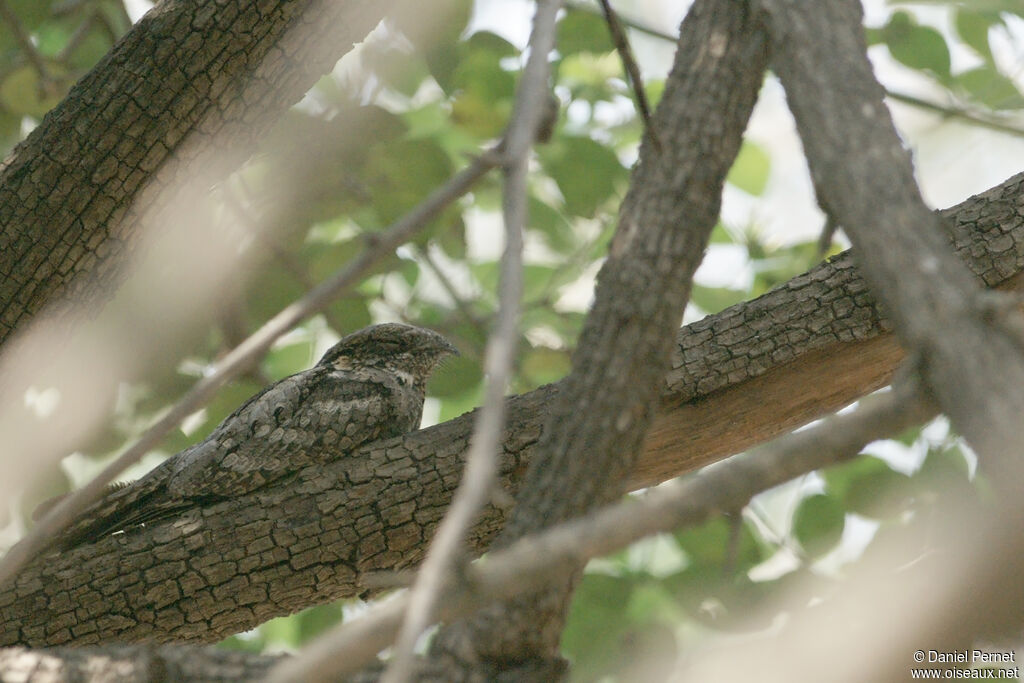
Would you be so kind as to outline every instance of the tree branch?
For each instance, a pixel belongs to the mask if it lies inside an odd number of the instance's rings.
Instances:
[[[36,646],[120,641],[216,640],[278,616],[335,598],[361,594],[368,573],[414,567],[459,478],[473,419],[471,414],[359,452],[324,455],[338,462],[265,492],[266,496],[240,499],[229,505],[196,510],[175,523],[135,531],[33,563],[20,574],[13,588],[0,590],[0,645],[27,644]],[[886,384],[902,356],[847,252],[753,301],[743,303],[680,329],[660,412],[630,479],[630,489],[649,486],[748,448],[837,409]],[[991,286],[1020,287],[1024,265],[1024,214],[1019,209],[1024,191],[1024,174],[941,213],[947,218],[953,244],[973,272]],[[510,399],[502,462],[503,483],[510,492],[518,488],[561,383]],[[490,507],[470,538],[474,548],[484,548],[503,522],[503,512]],[[307,526],[323,509],[340,519],[323,522],[336,531],[320,538],[294,536],[293,528]],[[250,524],[259,519],[275,520],[282,529],[275,535],[260,527],[260,542]],[[201,573],[174,559],[193,555]],[[293,555],[322,559],[316,564],[286,561]],[[306,494],[305,481],[315,482],[318,493]],[[165,595],[157,608],[146,593]],[[199,536],[184,540],[185,528]],[[732,359],[723,369],[720,358]]]
[[[860,267],[873,292],[891,316],[902,345],[919,360],[923,377],[957,430],[966,437],[982,459],[983,467],[1001,484],[1021,488],[1024,484],[999,476],[1008,456],[1020,450],[1020,417],[1024,411],[1024,341],[1015,332],[1024,323],[1010,302],[995,311],[972,273],[949,247],[941,219],[924,205],[915,182],[910,156],[903,148],[866,55],[860,3],[855,0],[832,0],[814,5],[813,12],[794,0],[760,0],[773,38],[773,66],[783,84],[806,151],[811,173],[823,201],[853,242]]]
[[[489,339],[484,360],[486,378],[483,405],[477,416],[462,482],[456,490],[451,504],[432,541],[410,592],[406,614],[393,656],[382,678],[385,683],[400,683],[412,679],[414,672],[414,648],[422,633],[432,621],[441,589],[449,581],[462,557],[464,538],[482,508],[490,499],[498,474],[498,450],[506,415],[505,393],[518,345],[520,308],[523,286],[522,258],[523,236],[527,219],[528,169],[532,149],[549,95],[549,56],[554,47],[556,17],[561,0],[547,0],[538,3],[529,45],[529,56],[517,94],[513,114],[501,147],[504,168],[503,217],[506,242],[501,264],[499,307],[495,328]]]
[[[10,580],[26,562],[40,552],[65,529],[78,519],[83,510],[102,496],[108,484],[127,467],[136,462],[186,417],[212,399],[218,389],[250,368],[255,360],[265,354],[276,339],[306,318],[323,309],[341,293],[355,284],[380,260],[421,230],[447,206],[470,190],[476,181],[497,164],[493,155],[485,153],[382,233],[378,234],[360,255],[301,298],[281,311],[228,353],[173,406],[137,440],[87,484],[60,502],[42,518],[34,528],[0,560],[0,586]]]
[[[495,547],[504,547],[523,535],[582,514],[621,495],[641,447],[661,389],[672,338],[689,293],[691,281],[717,217],[725,175],[732,164],[761,83],[768,54],[742,3],[720,7],[698,0],[682,24],[679,48],[653,123],[663,143],[660,149],[651,135],[644,139],[629,190],[621,206],[618,228],[597,281],[595,301],[580,336],[571,371],[554,400],[514,511]],[[487,607],[468,620],[444,626],[434,640],[431,657],[447,662],[455,679],[473,675],[486,679],[520,669],[532,676],[555,676],[564,665],[557,652],[565,610],[579,566],[541,594],[526,594]]]
[[[272,122],[307,91],[323,73],[380,21],[395,4],[392,0],[371,5],[323,0],[276,0],[255,4],[246,0],[226,0],[215,7],[180,1],[164,3],[141,19],[97,66],[79,81],[0,168],[0,342],[59,296],[66,311],[105,296],[140,225],[172,199],[171,189],[202,167],[205,179],[226,175],[246,158]]]
[[[721,511],[742,509],[756,494],[804,474],[854,456],[871,441],[895,435],[934,414],[934,409],[917,393],[891,391],[869,399],[853,413],[832,417],[811,429],[784,437],[755,451],[731,459],[690,478],[673,483],[634,499],[598,510],[592,514],[522,538],[467,569],[462,583],[450,582],[443,597],[442,617],[449,619],[470,613],[492,601],[538,590],[584,561],[614,552],[643,537],[699,524]],[[354,672],[372,663],[377,653],[387,647],[396,633],[402,609],[409,604],[409,596],[399,596],[315,640],[298,658],[278,664],[268,678],[269,683],[292,681],[329,681]]]

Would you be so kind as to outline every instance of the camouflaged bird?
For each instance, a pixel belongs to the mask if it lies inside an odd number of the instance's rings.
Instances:
[[[373,326],[347,336],[334,345],[313,368],[282,379],[257,393],[221,423],[205,440],[181,451],[132,484],[113,486],[104,497],[84,511],[82,519],[64,532],[54,543],[59,548],[73,547],[131,527],[173,517],[187,508],[241,495],[316,462],[325,461],[328,454],[347,453],[368,442],[400,435],[420,427],[426,380],[442,358],[458,352],[445,338],[435,332],[401,324],[390,323]]]

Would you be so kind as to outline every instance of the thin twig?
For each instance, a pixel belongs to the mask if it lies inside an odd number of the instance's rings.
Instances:
[[[610,5],[610,0],[599,0],[604,16],[609,28],[610,35],[622,62],[629,83],[632,88],[640,115],[646,129],[656,150],[660,150],[662,146],[656,130],[653,126],[649,104],[643,86],[643,80],[637,63],[633,55],[626,33],[615,12]]]
[[[538,1],[530,43],[530,52],[517,95],[514,112],[502,144],[505,177],[503,204],[506,244],[502,260],[498,318],[485,352],[485,371],[487,375],[484,404],[475,424],[463,477],[450,506],[436,533],[408,597],[408,606],[392,657],[381,679],[383,683],[404,683],[412,679],[415,671],[415,645],[422,633],[433,621],[438,601],[445,587],[451,583],[455,567],[464,555],[463,543],[467,532],[493,491],[498,473],[498,448],[506,417],[505,390],[514,360],[519,334],[520,301],[523,289],[522,259],[523,237],[527,216],[528,176],[529,156],[549,100],[549,72],[548,57],[555,45],[555,24],[562,0]]]
[[[886,88],[886,94],[888,98],[922,109],[937,113],[949,118],[955,118],[982,127],[1024,138],[1024,128],[1008,124],[988,116],[962,108],[943,105],[911,95]]]
[[[720,511],[742,509],[753,496],[796,477],[850,458],[872,441],[893,436],[935,415],[933,406],[919,394],[889,391],[864,399],[854,412],[829,418],[816,426],[778,439],[750,452],[721,462],[689,478],[652,490],[646,496],[603,508],[584,518],[564,523],[522,539],[467,568],[461,584],[448,584],[441,600],[438,618],[448,620],[462,616],[494,601],[536,591],[569,568],[577,567],[588,559],[609,554],[644,537],[701,523]],[[314,641],[299,657],[278,664],[267,677],[270,683],[290,681],[327,681],[356,672],[373,661],[377,653],[392,642],[410,598],[402,594]]]
[[[55,57],[55,61],[63,64],[68,61],[75,52],[89,36],[92,29],[99,19],[96,13],[90,13],[84,20],[80,22],[61,50]]]
[[[445,291],[452,300],[455,308],[465,321],[474,327],[482,330],[484,322],[470,307],[469,303],[463,299],[448,276],[430,253],[429,247],[415,249],[418,254],[433,273]]]
[[[653,27],[635,19],[625,17],[620,14],[618,16],[619,22],[629,28],[656,38],[674,43],[678,40],[678,36],[669,33]],[[602,10],[586,3],[572,2],[567,2],[565,6],[567,10],[572,11],[583,12],[600,16],[603,14]]]
[[[938,113],[950,118],[956,118],[996,131],[1018,136],[1024,137],[1024,127],[1015,126],[978,112],[960,107],[948,106],[886,88],[887,97],[918,108]],[[676,36],[660,30],[637,20],[618,15],[618,21],[628,28],[658,39],[674,43],[678,40]],[[567,10],[602,15],[602,10],[586,3],[570,2],[565,4]]]
[[[422,229],[446,207],[469,191],[480,178],[497,165],[496,155],[485,153],[373,240],[359,256],[304,296],[282,310],[220,360],[209,375],[204,376],[167,412],[113,462],[81,489],[60,502],[17,544],[0,561],[0,584],[8,583],[25,564],[48,546],[50,540],[78,518],[81,511],[101,497],[109,483],[125,468],[135,462],[159,443],[162,438],[185,418],[210,400],[222,385],[241,374],[266,352],[277,338],[311,315],[323,309],[342,292],[353,285],[379,261]]]

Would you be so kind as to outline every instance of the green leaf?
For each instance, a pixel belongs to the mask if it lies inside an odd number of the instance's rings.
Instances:
[[[710,244],[735,244],[736,242],[733,236],[721,222],[717,222],[710,237]]]
[[[1024,99],[1014,82],[999,72],[991,65],[984,65],[962,73],[955,78],[955,82],[968,93],[970,97],[991,109],[1000,110],[1020,109],[1024,107]]]
[[[942,79],[948,78],[950,74],[950,57],[948,48],[942,35],[934,29],[917,24],[909,13],[901,11],[893,14],[889,22],[883,29],[884,41],[895,59],[912,68],[931,72]]]
[[[527,378],[531,385],[535,387],[557,381],[567,375],[571,366],[569,353],[563,350],[544,347],[534,347],[526,352],[521,362],[521,371]]]
[[[331,315],[331,319],[344,329],[335,330],[340,333],[349,333],[367,326],[373,322],[366,299],[356,296],[342,298],[333,302],[328,309]]]
[[[561,254],[567,254],[577,247],[578,242],[569,222],[561,212],[531,194],[528,205],[529,227],[536,230],[543,235],[545,244],[553,250]]]
[[[599,54],[607,53],[616,50],[611,40],[608,26],[603,18],[593,13],[582,11],[570,11],[559,23],[557,29],[557,48],[560,53],[565,56],[583,52]]]
[[[845,525],[845,511],[833,496],[817,494],[803,499],[795,512],[793,522],[793,531],[794,535],[807,554],[814,557],[822,555],[832,549],[841,539]]]
[[[524,301],[532,301],[545,298],[550,293],[551,285],[556,269],[552,266],[536,264],[528,264],[523,267],[523,279],[524,283],[523,298]]]
[[[594,573],[586,573],[574,595],[566,626],[562,634],[562,650],[581,670],[575,672],[582,680],[591,679],[614,665],[622,656],[620,644],[622,636],[630,626],[628,620],[623,618],[622,609],[629,601],[634,588],[634,580]]]
[[[565,199],[566,209],[570,214],[593,218],[599,207],[612,198],[617,184],[625,179],[627,174],[613,151],[588,137],[562,136],[539,150],[539,154],[546,171],[556,182]]]
[[[807,270],[821,259],[818,250],[817,239],[767,251],[755,236],[749,236],[747,247],[752,260],[755,273],[751,296],[758,296],[772,288]]]
[[[754,583],[743,573],[737,573],[731,576],[723,576],[720,568],[713,565],[695,565],[664,579],[678,605],[685,609],[694,620],[704,626],[717,629],[747,631],[763,628],[768,624],[763,622],[764,617],[754,617],[755,621],[751,620],[751,613],[756,611],[756,605],[770,593],[774,586],[771,582]]]
[[[681,550],[685,552],[692,566],[713,568],[719,577],[728,562],[732,562],[734,573],[740,574],[764,559],[759,542],[748,524],[741,519],[738,539],[734,539],[733,520],[719,516],[699,526],[677,532],[674,537]],[[734,551],[736,556],[730,556]]]
[[[911,479],[916,490],[931,493],[941,494],[954,489],[965,491],[970,488],[969,473],[967,462],[961,450],[956,445],[935,450],[931,450],[919,470],[912,475]]]
[[[311,640],[327,630],[343,621],[343,608],[340,602],[311,607],[292,617],[297,620],[296,644],[301,645]]]
[[[7,4],[17,17],[23,29],[32,33],[37,27],[50,16],[52,6],[56,0],[7,0]],[[4,25],[0,33],[10,35],[8,27]]]
[[[828,491],[841,500],[848,511],[879,520],[892,518],[906,509],[912,498],[909,477],[890,468],[884,461],[868,456],[862,456],[847,464],[829,469],[825,473]]]
[[[428,391],[430,395],[443,398],[450,398],[464,395],[478,387],[482,379],[482,372],[478,360],[463,355],[446,359],[441,366],[433,375],[428,384]]]
[[[285,346],[271,349],[268,353],[263,365],[264,370],[271,379],[275,381],[309,368],[312,362],[313,344],[311,340],[305,340]]]
[[[968,45],[989,62],[993,61],[988,35],[991,27],[1003,23],[997,13],[975,11],[966,7],[959,7],[955,13],[955,27],[958,34],[963,40]]]
[[[753,195],[758,196],[763,193],[770,175],[771,165],[770,157],[764,149],[755,143],[744,139],[739,153],[727,177],[728,182]]]
[[[716,313],[747,299],[747,292],[723,287],[715,288],[694,284],[691,290],[690,300],[708,314]]]
[[[61,100],[62,92],[48,91],[43,85],[36,70],[31,65],[23,65],[6,74],[0,86],[0,104],[14,115],[40,118]],[[55,76],[63,75],[63,70],[59,65],[47,63],[51,73]]]
[[[367,161],[366,176],[371,185],[372,203],[383,224],[389,224],[415,206],[450,177],[453,171],[451,160],[442,148],[435,141],[428,139],[390,141],[376,146],[370,150]]]
[[[381,80],[406,97],[411,97],[417,92],[428,73],[426,65],[415,56],[382,41],[368,41],[361,54],[361,62],[365,68],[378,76]]]

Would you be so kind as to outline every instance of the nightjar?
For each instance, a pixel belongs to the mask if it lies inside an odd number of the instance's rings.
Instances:
[[[388,323],[372,326],[346,336],[326,352],[316,366],[269,385],[228,416],[206,439],[176,454],[133,483],[112,486],[105,496],[84,511],[81,520],[66,530],[53,545],[66,549],[115,532],[172,517],[187,508],[241,495],[309,465],[331,459],[375,440],[398,436],[420,427],[427,378],[442,359],[458,351],[438,333],[404,324]]]

